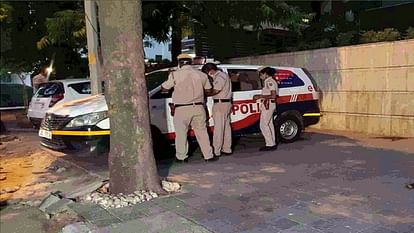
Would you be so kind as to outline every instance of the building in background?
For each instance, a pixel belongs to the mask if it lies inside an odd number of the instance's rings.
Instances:
[[[169,42],[160,43],[149,37],[145,37],[144,40],[144,48],[145,58],[149,60],[153,60],[158,62],[162,62],[164,60],[170,60],[171,62],[171,50],[169,44],[171,43]]]

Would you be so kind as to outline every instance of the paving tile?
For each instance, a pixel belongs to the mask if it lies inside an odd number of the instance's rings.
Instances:
[[[341,217],[341,218],[332,219],[328,219],[328,221],[330,221],[334,223],[335,225],[344,227],[353,231],[359,232],[360,231],[370,228],[374,227],[375,226],[371,224],[357,219],[349,218],[345,217]]]
[[[106,233],[108,232],[113,233],[128,233],[147,232],[151,232],[151,231],[147,224],[144,222],[140,220],[134,220],[132,221],[124,222],[117,224],[113,224],[106,227],[102,227],[99,231],[99,232]]]
[[[118,223],[122,223],[121,222],[119,219],[115,218],[111,218],[107,219],[102,219],[90,221],[90,223],[91,223],[97,226],[98,227],[102,227],[107,226]]]
[[[191,192],[186,193],[180,194],[174,197],[177,198],[177,199],[185,201],[185,200],[195,198],[199,198],[199,196]]]
[[[314,228],[320,230],[324,231],[329,229],[335,227],[335,224],[332,222],[324,219],[320,219],[322,220],[319,220],[315,222],[310,223],[309,225]]]
[[[248,215],[250,216],[245,216],[249,218],[244,218],[243,221],[238,224],[238,228],[243,231],[244,231],[248,229],[254,228],[256,226],[266,224],[265,219],[260,217],[259,215]]]
[[[305,225],[297,225],[285,230],[280,231],[279,233],[320,233],[322,232],[318,230],[310,227],[311,226]]]
[[[45,207],[45,212],[49,213],[50,214],[55,214],[64,210],[68,208],[68,204],[73,203],[73,201],[68,199],[61,199],[56,202],[57,203],[52,204],[46,208]]]
[[[374,227],[361,231],[361,233],[398,233],[396,232],[391,230],[380,226],[375,226],[377,227]]]
[[[138,210],[144,214],[144,215],[149,216],[153,216],[167,211],[161,207],[157,206],[151,206],[153,207],[145,208],[137,208],[137,210]]]
[[[86,205],[74,203],[72,204],[67,205],[79,215],[85,219],[89,221],[92,221],[106,219],[110,219],[114,217],[106,210],[97,205],[93,204],[86,204]]]
[[[174,212],[175,213],[188,219],[190,219],[194,221],[200,221],[204,219],[212,219],[215,217],[211,215],[206,211],[202,209],[188,207],[186,208],[175,209]]]
[[[77,213],[87,212],[94,209],[104,209],[99,206],[100,205],[89,203],[81,203],[83,204],[77,203],[72,203],[68,204],[68,207],[75,211]]]
[[[208,232],[207,229],[172,212],[164,212],[153,216],[147,217],[140,219],[140,221],[144,222],[148,227],[151,231],[149,232],[159,232],[174,233],[181,232],[185,233],[196,232]]]
[[[266,222],[270,225],[274,226],[280,230],[285,230],[297,225],[299,225],[299,223],[298,223],[286,218],[281,218],[277,220],[272,222]]]
[[[405,233],[414,233],[414,223],[410,224],[406,224],[400,223],[401,224],[389,225],[384,225],[385,228],[398,232]]]
[[[321,219],[320,217],[306,210],[299,209],[295,208],[289,208],[290,210],[288,215],[287,218],[293,221],[297,222],[301,224],[309,224],[313,222],[315,222]]]
[[[214,219],[205,219],[197,222],[209,230],[213,232],[227,233],[231,233],[239,231],[239,230],[236,225],[234,225],[222,219],[216,218]]]
[[[108,210],[111,214],[124,221],[128,221],[145,217],[147,216],[144,212],[140,210],[135,206],[131,206],[129,207],[120,208],[114,209],[110,209]]]
[[[204,208],[205,206],[209,206],[209,205],[208,201],[202,198],[198,197],[196,198],[191,198],[184,200],[183,200],[185,204],[186,204],[191,207],[196,208]]]
[[[228,215],[234,214],[233,213],[234,211],[228,208],[224,207],[220,207],[216,208],[210,208],[206,209],[207,213],[209,213],[209,214],[220,218],[225,217]]]
[[[171,198],[164,198],[157,203],[157,205],[167,210],[171,210],[179,208],[185,208],[188,206],[184,202],[173,197],[169,197]]]
[[[155,204],[153,200],[156,200],[154,199],[150,201],[147,201],[140,203],[135,204],[134,207],[138,209],[147,209],[152,207],[156,205]]]
[[[340,226],[334,226],[328,229],[323,230],[324,233],[356,233],[360,231],[358,230],[352,229],[348,227]]]
[[[280,229],[275,226],[267,224],[260,224],[246,230],[244,230],[237,233],[277,233],[281,231]],[[218,232],[220,232],[219,230]]]

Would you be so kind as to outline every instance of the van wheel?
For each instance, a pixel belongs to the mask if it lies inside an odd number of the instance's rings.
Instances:
[[[277,121],[278,123],[276,129],[277,134],[280,141],[287,143],[291,143],[297,140],[300,136],[302,131],[302,127],[301,120],[296,116],[292,114],[288,114],[290,115],[281,116],[281,118]]]

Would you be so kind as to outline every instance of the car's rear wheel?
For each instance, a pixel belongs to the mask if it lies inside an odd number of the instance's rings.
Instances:
[[[280,140],[281,141],[287,143],[291,143],[297,140],[300,136],[302,132],[302,123],[300,118],[294,114],[288,114],[280,117],[277,121],[276,127],[276,131]]]

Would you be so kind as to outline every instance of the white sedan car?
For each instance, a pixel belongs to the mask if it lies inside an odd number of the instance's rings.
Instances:
[[[90,80],[88,79],[67,79],[65,80],[58,80],[50,81],[42,85],[41,86],[34,95],[31,100],[27,115],[29,119],[35,127],[39,127],[41,122],[49,108],[53,107],[57,103],[62,103],[70,101],[87,97],[91,95]]]

